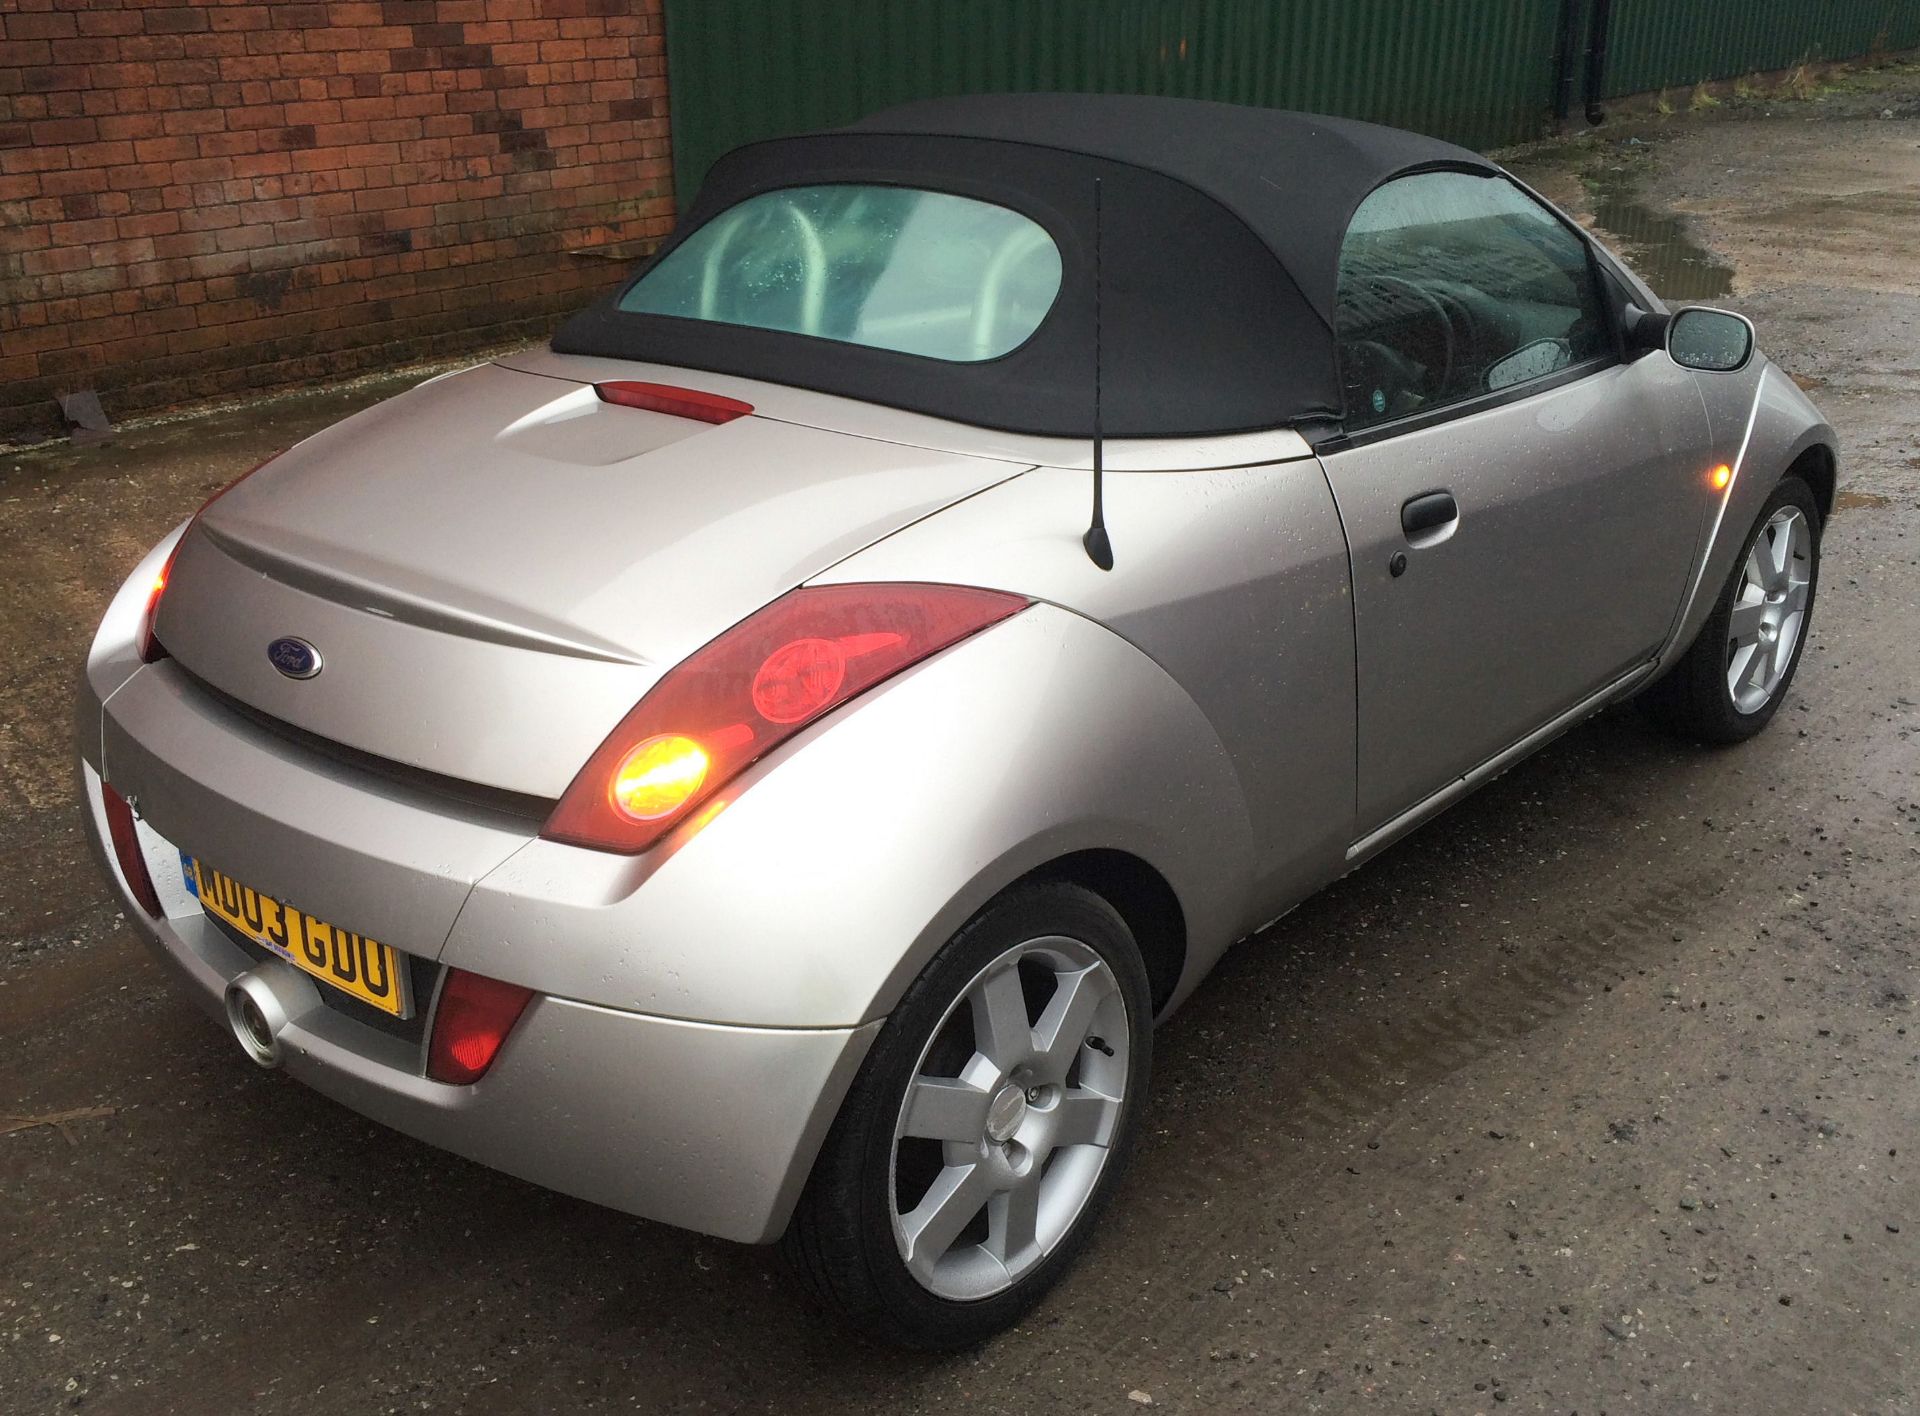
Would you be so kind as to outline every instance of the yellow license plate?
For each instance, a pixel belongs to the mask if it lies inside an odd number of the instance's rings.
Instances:
[[[390,946],[327,923],[259,892],[193,858],[187,873],[206,913],[226,923],[315,978],[375,1008],[401,1019],[412,1015],[411,998],[403,957]]]

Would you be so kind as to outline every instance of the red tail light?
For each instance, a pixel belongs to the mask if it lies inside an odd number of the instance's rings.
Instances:
[[[280,454],[275,453],[216,491],[198,509],[150,586],[145,613],[136,642],[136,651],[143,662],[152,663],[167,656],[167,651],[156,637],[155,628],[159,607],[181,547],[191,533],[194,525],[217,500]]]
[[[532,996],[532,990],[452,967],[446,977],[435,1013],[427,1070],[430,1079],[461,1086],[479,1080],[489,1069]]]
[[[814,586],[793,591],[721,635],[668,673],[621,722],[576,777],[543,829],[546,839],[617,853],[636,854],[651,846],[745,768],[823,715],[921,660],[1024,609],[1030,602],[1021,596],[967,587],[916,584]]]
[[[736,399],[679,387],[636,381],[613,381],[594,385],[597,395],[604,402],[716,424],[722,424],[753,413],[753,405]]]
[[[117,862],[135,900],[151,918],[160,918],[162,908],[139,842],[132,810],[126,799],[111,786],[103,782],[102,790],[111,843]]]

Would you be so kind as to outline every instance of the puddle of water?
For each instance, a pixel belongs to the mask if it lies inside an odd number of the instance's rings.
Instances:
[[[1641,203],[1630,183],[1608,183],[1595,186],[1593,212],[1596,223],[1626,247],[1625,253],[1633,268],[1661,298],[1670,302],[1707,300],[1726,295],[1732,289],[1733,269],[1690,238],[1682,220]]]
[[[1891,499],[1885,496],[1865,492],[1843,491],[1835,498],[1834,510],[1865,509],[1881,508],[1891,505]]]

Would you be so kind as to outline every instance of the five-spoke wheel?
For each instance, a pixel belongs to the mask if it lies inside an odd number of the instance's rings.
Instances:
[[[1647,694],[1644,701],[1656,715],[1687,736],[1713,743],[1738,743],[1762,730],[1783,701],[1806,643],[1818,578],[1821,525],[1819,506],[1809,485],[1799,477],[1789,475],[1778,483],[1759,510],[1742,552],[1693,646]]]
[[[896,1341],[935,1349],[968,1345],[1014,1321],[1037,1300],[1080,1246],[1124,1163],[1149,1075],[1151,1005],[1145,965],[1126,923],[1106,900],[1079,885],[1053,880],[1016,887],[986,907],[937,954],[891,1015],[844,1103],[785,1239],[788,1256],[804,1285],[857,1323]]]
[[[1761,527],[1744,560],[1729,619],[1726,677],[1729,692],[1737,711],[1750,714],[1766,706],[1777,694],[1797,651],[1809,601],[1813,571],[1813,534],[1807,514],[1790,502],[1776,509]]]
[[[899,1108],[893,1176],[893,1231],[903,1259],[917,1280],[941,1297],[968,1300],[1003,1292],[1033,1270],[1067,1233],[1101,1176],[1126,1098],[1130,1031],[1126,1006],[1112,969],[1086,944],[1057,935],[1016,944],[982,969],[953,1004],[930,1040]]]

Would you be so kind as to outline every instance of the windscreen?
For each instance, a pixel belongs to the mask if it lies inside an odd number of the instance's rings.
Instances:
[[[1062,269],[1058,247],[1043,227],[1009,208],[955,195],[896,186],[835,184],[787,188],[750,196],[689,234],[620,297],[619,310],[783,331],[954,362],[978,362],[1002,356],[1026,342],[1050,310],[1060,289]]]

